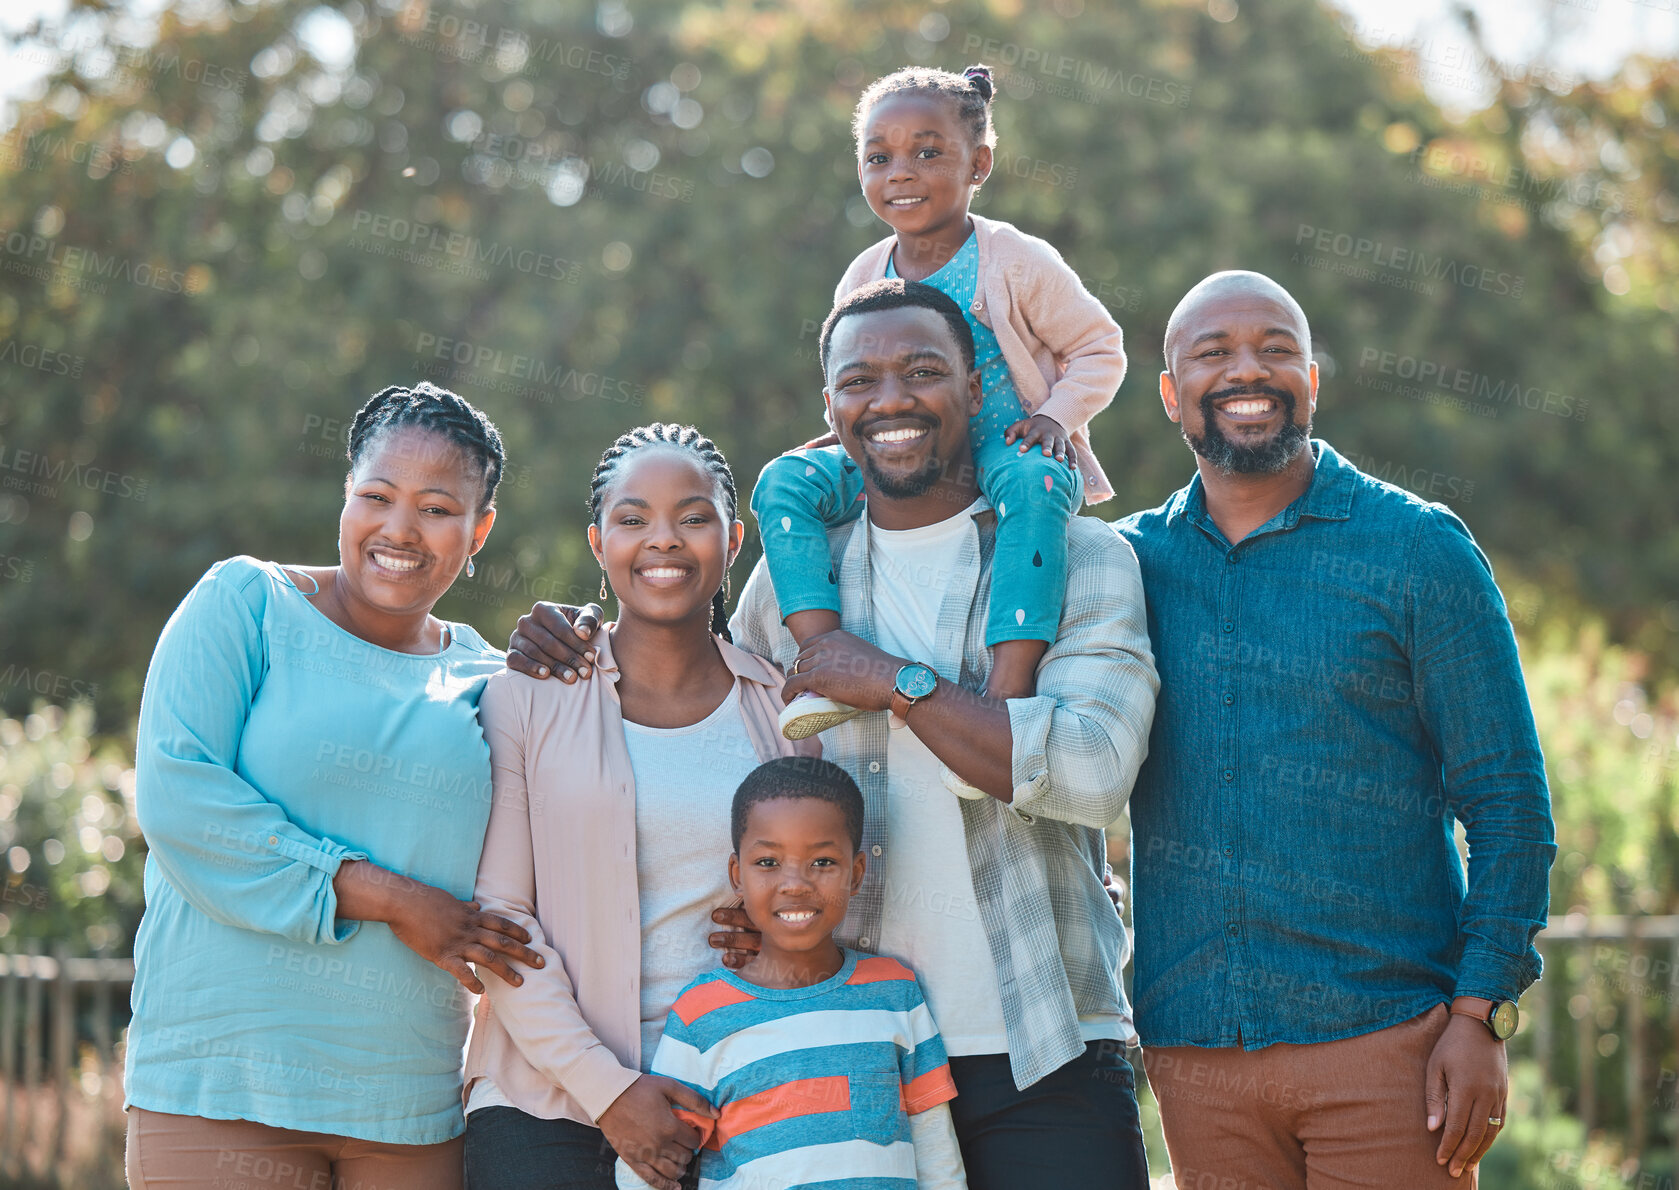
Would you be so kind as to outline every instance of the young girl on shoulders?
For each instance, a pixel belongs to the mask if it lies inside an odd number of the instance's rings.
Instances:
[[[1126,370],[1121,330],[1050,243],[968,209],[993,167],[992,78],[982,64],[959,74],[915,66],[878,79],[861,95],[853,120],[861,187],[870,207],[894,232],[856,257],[836,287],[835,301],[867,282],[893,276],[934,285],[962,306],[973,334],[985,405],[971,426],[979,486],[998,517],[987,641],[993,662],[985,693],[998,699],[1033,694],[1036,669],[1055,633],[1063,606],[1068,522],[1085,498],[1097,503],[1113,493],[1090,448],[1086,425],[1114,396]],[[752,496],[771,576],[790,631],[800,642],[840,627],[838,594],[830,566],[826,531],[861,512],[862,478],[842,447],[825,446],[790,452],[767,465]],[[824,730],[858,712],[826,699],[802,695],[783,714],[783,730],[793,739]]]

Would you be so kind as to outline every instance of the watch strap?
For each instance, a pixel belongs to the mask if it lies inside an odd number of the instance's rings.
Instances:
[[[894,687],[890,695],[890,713],[896,716],[901,720],[906,720],[910,709],[917,700],[911,699],[901,691]]]

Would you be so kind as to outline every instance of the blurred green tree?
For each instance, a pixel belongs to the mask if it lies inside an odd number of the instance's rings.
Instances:
[[[907,62],[998,67],[999,166],[978,208],[1054,241],[1129,332],[1131,375],[1092,436],[1121,491],[1103,517],[1156,503],[1188,476],[1189,459],[1153,394],[1160,328],[1179,294],[1216,267],[1257,267],[1288,284],[1312,317],[1325,377],[1319,430],[1373,472],[1459,507],[1510,580],[1531,580],[1530,621],[1586,604],[1670,669],[1679,653],[1679,534],[1665,486],[1679,442],[1664,384],[1674,353],[1675,66],[1635,61],[1613,83],[1550,91],[1525,76],[1469,121],[1449,120],[1421,91],[1413,50],[1365,50],[1318,0],[1243,7],[1159,3],[1122,7],[965,0],[936,5],[562,4],[555,0],[195,0],[148,22],[96,0],[75,0],[69,18],[17,47],[58,66],[0,143],[0,614],[8,630],[0,702],[15,712],[71,683],[97,687],[101,727],[120,730],[134,711],[150,646],[173,605],[211,561],[238,552],[312,562],[332,557],[346,417],[375,388],[426,375],[484,405],[507,433],[513,466],[478,579],[460,582],[442,609],[499,638],[536,597],[578,598],[594,587],[580,529],[586,477],[599,450],[626,427],[653,418],[693,421],[720,440],[748,486],[763,460],[821,428],[813,335],[845,262],[882,232],[858,197],[848,115],[867,81]]]

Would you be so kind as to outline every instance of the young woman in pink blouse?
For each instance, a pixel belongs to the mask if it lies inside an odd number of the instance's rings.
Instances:
[[[691,427],[657,423],[625,433],[603,454],[591,484],[589,543],[618,602],[619,618],[597,635],[593,677],[569,684],[506,671],[490,679],[479,712],[491,752],[495,796],[475,893],[482,907],[527,928],[546,963],[515,986],[486,971],[467,1058],[467,1182],[471,1190],[611,1190],[616,1155],[653,1186],[675,1190],[699,1136],[671,1112],[672,1104],[711,1114],[701,1099],[679,1083],[646,1073],[669,1008],[684,985],[717,962],[708,941],[712,910],[732,904],[726,869],[730,801],[740,779],[766,759],[818,750],[786,740],[778,730],[782,676],[774,666],[730,644],[724,612],[728,569],[744,540],[733,477],[720,450]]]

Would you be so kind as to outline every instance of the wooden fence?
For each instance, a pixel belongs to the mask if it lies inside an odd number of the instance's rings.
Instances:
[[[1523,998],[1523,1027],[1512,1045],[1512,1058],[1533,1057],[1546,1072],[1548,1084],[1563,1091],[1565,1107],[1592,1128],[1605,1128],[1622,1136],[1628,1154],[1640,1157],[1679,1138],[1679,917],[1594,917],[1554,917],[1538,939],[1547,973]],[[25,953],[0,956],[0,1186],[121,1186],[121,1038],[134,966],[129,958],[71,957],[61,945],[47,956],[36,943]]]

